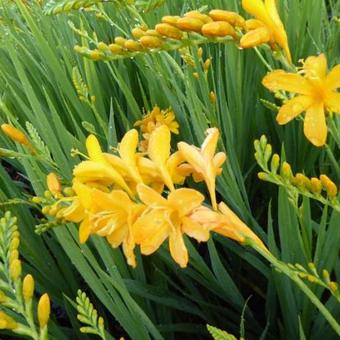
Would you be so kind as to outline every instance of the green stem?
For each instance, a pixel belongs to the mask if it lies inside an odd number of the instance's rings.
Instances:
[[[268,70],[269,71],[271,72],[273,69],[271,66],[265,59],[257,47],[254,47],[254,49],[257,55],[261,61]]]
[[[331,149],[328,144],[325,144],[325,148],[328,156],[336,172],[337,178],[340,179],[340,168],[339,163],[336,159]]]
[[[336,333],[338,335],[340,335],[340,326],[339,324],[325,306],[320,301],[317,297],[307,285],[301,280],[297,274],[284,263],[279,260],[275,257],[268,251],[260,247],[252,240],[248,240],[248,244],[270,262],[274,267],[287,276],[299,287],[310,300],[318,309]]]

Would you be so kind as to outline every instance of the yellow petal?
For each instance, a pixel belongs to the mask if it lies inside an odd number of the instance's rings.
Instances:
[[[207,136],[204,141],[201,147],[201,152],[203,156],[204,156],[206,160],[212,160],[215,154],[218,141],[219,137],[219,130],[216,128],[211,128],[206,131]]]
[[[240,47],[243,48],[251,48],[262,44],[267,43],[271,40],[271,35],[267,27],[259,27],[259,28],[252,30],[248,32],[243,36],[242,37],[240,41]]]
[[[213,159],[213,163],[215,168],[217,169],[221,167],[223,165],[227,158],[226,154],[224,152],[220,152],[216,154]]]
[[[283,90],[300,94],[311,95],[314,89],[310,82],[306,79],[300,75],[295,73],[288,73],[282,70],[276,70],[269,73],[263,78],[262,83],[267,88],[272,91],[276,91]]]
[[[183,236],[179,229],[180,228],[175,228],[175,230],[170,233],[169,238],[169,246],[171,255],[175,261],[179,264],[181,268],[185,268],[187,266],[188,260],[188,252],[184,242]]]
[[[327,137],[327,128],[324,109],[322,103],[320,103],[312,106],[307,110],[304,122],[304,133],[307,139],[313,144],[318,147],[322,146],[325,144]]]
[[[113,183],[118,185],[127,192],[132,195],[130,188],[127,185],[123,177],[115,169],[110,166],[106,164],[101,163],[92,161],[83,161],[78,165],[74,168],[73,173],[76,178],[83,182],[94,181],[104,181],[112,184]]]
[[[255,19],[248,19],[250,20],[246,20],[245,24],[246,28],[246,31],[254,30],[258,28],[263,27],[265,25],[262,21]]]
[[[99,205],[102,210],[110,211],[114,210],[118,210],[127,211],[132,204],[132,202],[126,192],[125,192],[121,190],[115,190],[110,193],[105,193],[101,191],[97,190],[94,190],[93,193],[92,198],[93,196],[93,201],[95,202]]]
[[[80,204],[80,200],[77,198],[76,198],[69,207],[63,209],[62,217],[68,221],[74,222],[77,223],[81,222],[85,217],[85,214],[83,206]]]
[[[127,263],[131,266],[135,268],[136,266],[136,260],[134,252],[134,248],[135,246],[134,242],[130,241],[129,238],[126,238],[123,243],[122,250],[123,248],[123,252],[127,260]]]
[[[278,114],[276,118],[278,123],[282,125],[287,123],[296,117],[303,112],[307,110],[309,106],[311,106],[313,102],[312,97],[306,96],[302,96],[302,95],[294,98],[286,102],[280,109]]]
[[[129,172],[126,164],[121,158],[115,155],[107,153],[103,153],[105,160],[118,172],[124,177],[128,177],[129,176]]]
[[[271,24],[271,20],[268,14],[264,4],[262,0],[242,0],[242,6],[245,11],[252,15],[259,20],[263,21],[266,25],[270,25]]]
[[[87,186],[76,180],[75,180],[72,187],[75,192],[76,193],[81,204],[85,209],[90,209],[93,207],[92,192],[93,190]]]
[[[148,148],[148,154],[150,158],[158,167],[161,173],[164,182],[170,190],[174,190],[174,186],[169,173],[166,166],[166,163],[170,155],[170,151],[171,145],[170,146],[171,138],[171,133],[169,129],[166,125],[162,125],[153,131],[150,137]]]
[[[90,218],[85,218],[80,225],[79,230],[79,242],[82,244],[86,242],[90,235],[91,231],[91,225],[89,219]]]
[[[176,145],[178,146],[178,150],[182,153],[182,155],[186,162],[188,162],[195,170],[199,172],[200,170],[205,168],[205,162],[199,150],[194,146],[192,146],[184,142],[180,142]]]
[[[340,65],[336,65],[330,72],[327,77],[326,80],[326,85],[329,89],[334,90],[338,88],[340,88]]]
[[[265,0],[265,5],[267,12],[269,15],[274,24],[274,26],[272,26],[273,31],[275,40],[278,44],[279,46],[283,48],[286,54],[288,60],[291,64],[291,56],[288,44],[288,38],[282,22],[278,13],[277,7],[276,4],[276,0]]]
[[[200,207],[204,200],[204,196],[199,192],[193,189],[183,188],[174,191],[170,193],[168,197],[168,201],[174,209],[180,212],[182,216],[189,214],[193,209]]]
[[[327,70],[327,60],[325,55],[323,54],[318,55],[320,56],[311,56],[306,59],[303,65],[303,68],[307,77],[313,79],[317,78],[322,80],[325,79]]]
[[[90,160],[97,162],[105,163],[105,160],[99,143],[97,139],[94,135],[93,136],[92,134],[88,136],[86,140],[86,147]]]
[[[142,183],[142,179],[139,173],[136,163],[136,151],[138,144],[139,140],[138,136],[138,132],[136,129],[132,129],[126,133],[122,139],[119,146],[119,152],[121,159],[128,165],[128,170],[133,178],[137,183]]]
[[[199,223],[194,221],[187,217],[182,218],[182,230],[184,233],[200,242],[207,242],[210,236],[209,230]]]
[[[327,93],[325,101],[326,106],[329,111],[334,112],[340,114],[340,93],[332,92],[328,93]]]
[[[107,239],[110,244],[113,248],[116,248],[120,246],[123,241],[126,237],[128,233],[128,229],[127,225],[123,225],[125,226],[120,226],[120,227],[115,229],[111,234],[107,236]]]
[[[137,219],[133,226],[133,233],[135,242],[140,245],[141,249],[141,253],[145,255],[149,255],[156,251],[169,235],[170,226],[165,219],[165,214],[164,210],[154,210]]]
[[[220,233],[228,237],[234,238],[237,241],[242,243],[245,237],[251,238],[256,244],[266,250],[268,250],[263,243],[253,231],[243,222],[239,218],[223,201],[219,205],[219,209],[224,216],[227,220],[226,224],[220,228],[213,230]],[[230,233],[230,236],[226,235]]]
[[[168,203],[166,199],[162,197],[159,193],[147,186],[142,184],[137,185],[137,190],[139,197],[142,201],[144,203],[148,206],[153,207],[164,207],[168,206]]]

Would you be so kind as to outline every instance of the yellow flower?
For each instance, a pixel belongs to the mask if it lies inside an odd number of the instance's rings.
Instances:
[[[287,35],[277,10],[276,4],[276,0],[243,0],[242,5],[245,11],[254,16],[258,20],[257,25],[241,38],[240,45],[243,48],[253,47],[264,43],[275,44],[275,43],[283,49],[289,62],[291,63],[291,56],[289,48]]]
[[[179,132],[179,125],[176,120],[175,113],[169,109],[165,110],[161,110],[158,106],[155,106],[148,114],[144,116],[142,120],[137,121],[134,125],[135,127],[139,127],[143,135],[144,140],[140,142],[140,146],[139,147],[141,151],[146,152],[148,147],[148,143],[150,138],[151,133],[158,127],[162,125],[166,125],[170,129],[171,133],[178,134]]]
[[[148,148],[148,155],[150,159],[154,162],[158,169],[165,184],[170,190],[174,190],[174,185],[169,171],[167,167],[167,162],[170,157],[171,147],[170,143],[171,141],[171,133],[169,128],[165,125],[161,125],[161,126],[155,129],[152,133],[150,137]]]
[[[183,268],[187,266],[188,260],[188,252],[184,242],[183,233],[200,241],[207,241],[209,238],[209,230],[203,226],[198,222],[193,221],[188,217],[194,210],[200,207],[204,199],[203,195],[196,190],[184,188],[172,191],[166,199],[152,189],[144,185],[137,185],[138,194],[143,203],[148,207],[142,216],[138,218],[133,227],[135,242],[140,245],[142,254],[147,255],[151,254],[156,251],[165,240],[169,237],[169,246],[171,255],[176,262]]]
[[[132,229],[132,225],[141,214],[145,208],[142,204],[137,204],[131,201],[128,195],[124,191],[116,190],[109,193],[105,193],[95,189],[92,193],[92,199],[96,204],[99,210],[90,217],[91,229],[91,234],[97,234],[100,236],[105,236],[113,248],[118,248],[122,243],[123,251],[127,259],[128,264],[134,267],[136,266],[134,251],[135,244]]]
[[[188,145],[187,143],[183,142],[178,143],[178,148],[184,159],[193,168],[180,166],[180,169],[186,169],[193,172],[194,180],[199,181],[204,180],[208,188],[213,208],[213,209],[217,210],[216,193],[216,176],[220,174],[222,170],[220,168],[226,159],[226,155],[223,153],[219,153],[215,154],[216,149],[219,136],[219,132],[217,128],[211,128],[207,130],[207,136],[200,149],[192,145]]]
[[[121,188],[125,190],[129,195],[133,195],[129,187],[125,181],[122,175],[114,168],[106,158],[104,153],[102,152],[101,148],[97,139],[94,135],[90,135],[86,141],[86,147],[88,152],[89,160],[84,161],[75,167],[73,173],[75,178],[79,181],[83,183],[90,182],[96,182],[108,185],[113,184],[117,185]]]
[[[287,123],[303,112],[306,112],[304,123],[304,134],[309,141],[316,146],[321,146],[325,144],[327,137],[327,128],[325,116],[325,110],[334,112],[340,114],[340,93],[336,91],[340,86],[340,65],[335,66],[327,75],[327,61],[325,55],[322,54],[316,57],[312,56],[307,58],[300,73],[288,73],[282,70],[276,70],[265,76],[262,82],[265,87],[272,91],[278,91],[282,90],[292,92],[298,95],[286,102],[280,109],[276,119],[282,125]]]
[[[219,210],[217,211],[213,211],[206,207],[202,207],[196,210],[192,213],[190,217],[192,221],[196,221],[202,225],[207,229],[209,229],[226,237],[234,240],[242,244],[246,241],[246,238],[253,240],[258,246],[266,250],[268,250],[263,243],[251,229],[243,222],[236,215],[225,203],[221,202],[218,206]]]

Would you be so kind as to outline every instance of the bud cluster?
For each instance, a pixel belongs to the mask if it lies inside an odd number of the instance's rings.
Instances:
[[[136,27],[131,31],[133,39],[127,39],[123,37],[116,37],[112,43],[108,44],[101,42],[96,42],[96,48],[92,50],[84,46],[75,46],[75,51],[93,60],[109,60],[128,57],[132,57],[140,53],[146,53],[154,51],[180,49],[192,45],[196,45],[208,42],[223,42],[231,40],[239,40],[239,34],[236,32],[240,29],[245,29],[245,20],[238,13],[215,9],[206,14],[196,11],[191,11],[187,13],[182,17],[178,16],[164,16],[158,24],[152,30],[144,25]]]
[[[14,333],[30,337],[36,339],[46,339],[47,335],[47,325],[50,314],[50,301],[48,295],[44,294],[38,302],[37,315],[39,322],[39,329],[35,326],[33,314],[33,303],[35,282],[33,277],[29,274],[22,279],[22,266],[19,257],[19,252],[20,236],[17,224],[17,219],[8,212],[0,219],[0,246],[2,251],[0,253],[1,269],[2,273],[0,281],[1,290],[0,291],[0,303],[2,311],[0,313],[0,329],[7,329],[13,331]],[[11,310],[11,316],[6,312]],[[26,322],[22,322],[23,318]]]
[[[263,135],[260,140],[255,140],[254,145],[256,150],[255,155],[257,162],[263,171],[258,173],[259,179],[266,181],[285,187],[292,196],[295,196],[300,194],[316,200],[326,205],[329,205],[338,211],[340,211],[340,203],[338,197],[338,186],[325,174],[320,175],[319,178],[315,177],[309,178],[301,173],[294,174],[289,163],[281,160],[278,154],[272,154],[272,146],[267,143],[267,138]]]
[[[325,269],[322,270],[321,275],[318,273],[316,267],[314,263],[310,262],[307,269],[302,266],[303,265],[297,264],[293,265],[288,263],[288,265],[300,278],[308,280],[311,283],[321,286],[325,288],[340,302],[340,293],[337,282],[331,280],[329,272]]]

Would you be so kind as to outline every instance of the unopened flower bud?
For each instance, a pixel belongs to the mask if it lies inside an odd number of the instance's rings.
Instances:
[[[214,91],[211,91],[209,94],[209,98],[211,103],[214,105],[215,105],[216,101],[217,100],[216,95]]]
[[[276,174],[278,169],[280,165],[280,157],[279,155],[275,153],[272,157],[271,164],[271,171]]]
[[[332,281],[331,280],[328,284],[329,289],[334,293],[336,293],[338,290],[338,286],[336,282]]]
[[[293,175],[292,172],[290,164],[286,162],[283,162],[281,169],[281,174],[284,178],[289,179],[291,179]]]
[[[203,68],[205,72],[208,72],[209,68],[211,64],[211,58],[208,58],[204,63]]]
[[[215,21],[224,21],[234,26],[242,27],[242,29],[245,25],[245,19],[237,13],[235,12],[216,9],[209,12],[209,16]]]
[[[131,32],[134,38],[139,39],[145,35],[145,31],[140,28],[141,27],[137,27],[135,28],[131,31]]]
[[[49,190],[52,194],[60,193],[62,189],[62,187],[59,178],[57,174],[52,172],[47,175],[47,186]]]
[[[322,184],[324,188],[327,192],[328,197],[331,199],[335,198],[337,195],[337,187],[333,181],[327,176],[325,175],[321,175],[320,178]]]
[[[33,276],[29,274],[27,275],[26,275],[23,281],[22,291],[24,299],[26,303],[30,301],[31,301],[32,298],[34,293],[34,287],[35,285]]]
[[[269,144],[267,144],[264,151],[264,159],[266,163],[268,162],[272,154],[272,146]]]
[[[261,180],[265,181],[269,181],[270,177],[267,173],[263,172],[259,172],[258,174],[258,178]]]
[[[97,45],[98,50],[102,51],[104,52],[109,50],[109,48],[107,44],[103,42],[99,42]]]
[[[16,321],[4,312],[2,311],[0,311],[0,329],[6,329],[13,330],[17,328],[17,326],[18,326]]]
[[[164,23],[172,25],[175,25],[180,18],[179,16],[164,16],[163,18],[162,16],[161,22]]]
[[[185,13],[184,17],[193,18],[198,19],[204,23],[208,23],[212,22],[212,18],[211,17],[196,10],[195,10]]]
[[[308,188],[310,185],[310,181],[305,175],[301,173],[297,173],[294,178],[293,180],[293,184],[299,187],[304,188]]]
[[[90,59],[94,60],[95,61],[101,60],[103,55],[102,54],[99,50],[95,49],[95,50],[90,51],[89,55]]]
[[[126,41],[126,39],[122,37],[116,37],[114,40],[115,43],[123,47]]]
[[[122,52],[123,50],[122,46],[118,44],[114,43],[112,44],[111,44],[108,46],[110,51],[112,52],[110,53],[117,54],[118,54]]]
[[[313,177],[312,179],[311,177],[310,184],[310,190],[314,193],[318,195],[321,193],[322,189],[322,185],[321,181],[317,178]]]
[[[169,24],[165,23],[161,23],[161,24],[156,25],[155,29],[160,35],[168,37],[174,39],[178,40],[182,39],[183,35],[183,33],[177,28]]]
[[[45,327],[47,325],[50,315],[50,301],[49,297],[47,293],[44,293],[39,300],[38,305],[38,310],[37,315],[38,313],[38,318],[39,324],[41,329]]]
[[[180,18],[177,22],[175,26],[181,30],[185,31],[201,33],[201,29],[202,27],[205,23],[199,19],[188,17],[182,17],[184,18]]]
[[[20,241],[20,237],[13,237],[10,243],[10,249],[11,251],[15,250],[19,247]]]
[[[28,146],[30,143],[28,139],[25,134],[13,126],[9,124],[2,124],[1,127],[2,131],[11,139],[16,142],[20,144]]]
[[[161,39],[157,37],[153,36],[144,36],[140,38],[140,43],[141,43],[143,47],[148,48],[157,48],[161,47],[163,43]]]
[[[21,261],[17,259],[10,264],[9,272],[10,270],[10,275],[12,280],[15,281],[20,277],[22,269],[21,268]]]
[[[128,40],[124,43],[124,47],[130,51],[136,52],[137,51],[141,51],[142,49],[142,47],[140,43],[134,40],[130,39]]]
[[[233,27],[228,23],[224,21],[216,21],[209,23],[205,24],[202,28],[202,33],[204,36],[211,37],[221,37],[230,36],[235,37],[236,33]]]

